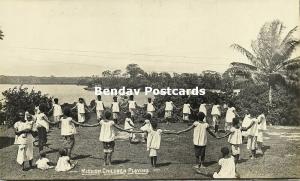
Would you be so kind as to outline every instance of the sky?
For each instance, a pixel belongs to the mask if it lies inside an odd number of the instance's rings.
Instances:
[[[156,72],[200,73],[204,70],[211,70],[223,72],[229,67],[230,62],[237,61],[248,63],[247,59],[238,52],[229,47],[232,43],[237,43],[250,50],[250,42],[255,39],[261,26],[266,22],[278,19],[282,21],[286,27],[286,32],[299,24],[299,0],[293,0],[70,0],[66,1],[50,0],[0,0],[0,28],[5,34],[4,40],[0,42],[0,75],[67,76],[82,76],[101,75],[101,71],[118,69],[125,70],[126,64],[135,63],[147,72],[158,71]]]

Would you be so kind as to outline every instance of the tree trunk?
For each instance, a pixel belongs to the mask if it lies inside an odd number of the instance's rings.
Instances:
[[[269,86],[269,101],[270,107],[272,104],[272,88],[273,87]]]

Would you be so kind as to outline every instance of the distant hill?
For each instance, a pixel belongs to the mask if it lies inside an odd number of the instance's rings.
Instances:
[[[87,79],[89,77],[55,77],[53,76],[49,77],[45,77],[27,76],[8,76],[0,75],[0,84],[77,84],[83,80]]]

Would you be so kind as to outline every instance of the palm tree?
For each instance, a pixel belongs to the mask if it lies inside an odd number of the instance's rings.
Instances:
[[[275,84],[282,83],[286,83],[286,85],[294,85],[298,86],[298,82],[291,79],[288,79],[290,72],[297,70],[300,66],[300,56],[293,58],[291,58],[292,53],[300,43],[300,41],[293,36],[293,34],[296,30],[297,26],[292,29],[282,38],[284,28],[283,23],[278,20],[273,20],[275,21],[265,23],[261,28],[259,33],[257,39],[251,42],[252,53],[240,45],[236,44],[232,44],[231,47],[238,51],[247,57],[251,64],[242,63],[238,62],[232,62],[229,70],[232,74],[244,72],[246,74],[251,72],[251,78],[257,83],[266,83],[269,87],[269,105],[272,105],[272,88]]]

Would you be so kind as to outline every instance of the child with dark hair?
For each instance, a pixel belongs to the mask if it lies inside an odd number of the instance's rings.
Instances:
[[[98,95],[97,98],[96,102],[95,100],[95,105],[92,109],[92,110],[95,109],[96,109],[96,115],[98,120],[100,121],[103,116],[103,112],[105,108],[104,104],[102,100],[101,95]]]
[[[128,110],[131,114],[131,118],[134,122],[135,117],[134,119],[135,116],[135,113],[136,109],[138,106],[135,100],[134,101],[134,96],[132,95],[129,96],[128,105]]]
[[[217,138],[217,137],[209,128],[209,124],[204,122],[205,115],[203,112],[199,112],[197,115],[198,120],[194,122],[191,126],[184,130],[177,132],[177,134],[180,134],[191,130],[194,129],[193,137],[193,141],[195,150],[196,162],[197,165],[194,166],[194,168],[204,168],[203,161],[204,163],[205,157],[205,152],[207,141],[207,132],[213,136],[213,137]]]
[[[120,124],[118,122],[120,110],[121,104],[120,106],[120,102],[118,102],[118,100],[117,96],[114,96],[113,99],[113,101],[111,105],[112,117],[112,118],[116,124]]]
[[[155,110],[155,106],[153,104],[152,98],[150,97],[149,96],[148,101],[146,105],[146,110],[148,115],[149,113],[152,117],[153,115]]]
[[[219,123],[221,115],[221,106],[219,105],[219,101],[217,100],[215,100],[215,102],[212,108],[211,114],[212,116],[212,127],[214,127],[215,133],[217,133],[219,128]]]
[[[230,129],[232,125],[233,120],[237,115],[238,117],[238,115],[235,108],[233,103],[231,102],[229,102],[228,107],[226,114],[225,123],[225,131],[231,130]]]
[[[173,117],[173,110],[174,108],[178,109],[177,108],[171,100],[171,98],[169,97],[167,97],[167,101],[165,103],[165,108],[164,106],[165,112],[164,118],[166,119],[166,124],[169,124],[171,121]]]
[[[51,113],[49,112],[53,111],[53,118],[54,122],[58,122],[63,114],[62,111],[61,105],[58,104],[58,98],[54,98],[54,103],[52,107],[48,113]]]
[[[131,117],[131,113],[129,111],[128,113],[127,111],[124,125],[124,129],[129,131],[133,131],[134,125],[134,124]],[[135,138],[135,134],[133,133],[129,133],[129,139],[130,143],[136,142]]]
[[[77,163],[77,162],[72,163],[69,156],[67,156],[67,151],[64,149],[60,149],[59,152],[59,158],[57,162],[57,164],[55,168],[55,171],[61,172],[66,171],[68,171],[74,168]]]
[[[152,117],[153,116],[149,113],[147,113],[145,117],[145,120],[141,128],[139,129],[145,132],[142,133],[142,137],[143,141],[141,142],[146,142],[147,140],[147,130],[152,129],[151,121]]]
[[[114,151],[115,144],[114,139],[115,141],[115,133],[114,128],[119,129],[117,130],[124,131],[130,133],[140,133],[138,132],[126,130],[116,125],[116,123],[111,119],[112,115],[112,113],[108,111],[104,113],[104,119],[102,119],[99,123],[91,125],[85,125],[91,127],[101,126],[100,132],[99,141],[103,143],[104,159],[104,165],[111,165],[112,156]]]
[[[235,165],[234,159],[231,155],[230,157],[230,152],[228,148],[226,147],[222,147],[221,149],[222,157],[219,161],[218,163],[220,167],[218,172],[216,172],[213,174],[213,178],[236,178]]]
[[[87,107],[85,102],[83,98],[79,98],[78,101],[80,102],[76,103],[76,105],[70,110],[74,110],[73,109],[77,108],[78,120],[79,123],[84,123],[85,121],[85,115],[86,111],[89,112],[91,111],[87,108]]]

